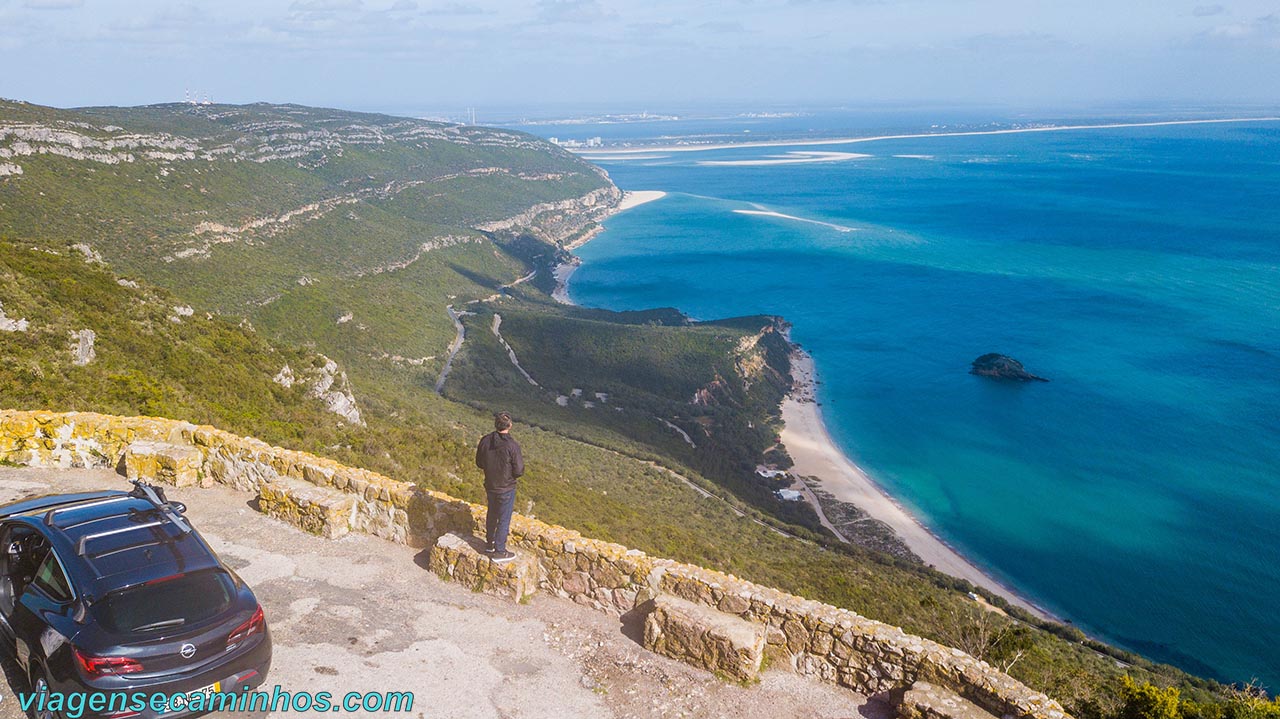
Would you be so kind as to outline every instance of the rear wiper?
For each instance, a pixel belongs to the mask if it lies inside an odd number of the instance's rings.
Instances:
[[[185,618],[177,618],[173,619],[160,621],[134,627],[132,631],[145,631],[179,626],[185,623]]]

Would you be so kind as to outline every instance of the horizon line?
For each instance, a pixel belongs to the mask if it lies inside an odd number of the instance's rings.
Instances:
[[[1040,132],[1149,127],[1206,124],[1215,124],[1280,121],[1280,115],[1267,117],[1200,119],[1080,125],[1055,125],[1035,127],[931,133],[927,132],[864,137],[802,140],[753,141],[736,143],[712,143],[701,145],[638,146],[613,149],[607,147],[593,148],[565,148],[587,159],[598,160],[608,160],[608,155],[624,155],[647,152],[692,152],[751,147],[783,147],[850,144],[888,140],[1009,134]]]

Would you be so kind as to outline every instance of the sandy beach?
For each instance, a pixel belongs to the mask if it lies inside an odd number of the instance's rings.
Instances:
[[[895,501],[859,467],[847,458],[830,437],[822,417],[821,410],[813,399],[814,364],[806,353],[798,352],[792,355],[793,371],[797,389],[784,400],[782,440],[795,464],[793,472],[799,475],[817,477],[823,488],[838,500],[856,505],[872,517],[888,524],[924,562],[943,572],[983,587],[1042,618],[1053,619],[1050,615],[989,576],[932,533]]]
[[[575,257],[573,262],[561,263],[554,268],[553,275],[556,280],[556,286],[551,295],[554,300],[562,304],[572,304],[567,291],[569,278],[578,267],[579,261]],[[619,205],[611,212],[610,216],[659,199],[666,196],[666,191],[648,190],[625,191]],[[604,228],[598,227],[577,240],[566,245],[565,249],[571,251],[584,245],[596,236]]]
[[[805,151],[792,151],[781,155],[771,155],[766,159],[740,160],[712,160],[700,161],[696,164],[704,166],[766,166],[800,164],[839,162],[866,158],[872,156],[864,153]]]
[[[562,263],[556,266],[553,271],[553,275],[556,281],[556,286],[553,291],[551,296],[557,303],[569,305],[573,304],[568,295],[567,289],[569,278],[578,267],[578,263]]]
[[[777,218],[823,226],[842,232],[854,232],[857,228],[816,220],[765,210],[752,210],[738,209],[732,211],[736,214]]]
[[[666,196],[666,191],[650,190],[640,190],[636,191],[625,191],[622,199],[620,203],[613,214],[619,213],[661,198]]]

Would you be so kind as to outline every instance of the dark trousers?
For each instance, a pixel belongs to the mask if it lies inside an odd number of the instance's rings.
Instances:
[[[494,549],[500,553],[506,551],[506,546],[514,505],[516,489],[499,492],[487,491],[486,536],[488,547]]]

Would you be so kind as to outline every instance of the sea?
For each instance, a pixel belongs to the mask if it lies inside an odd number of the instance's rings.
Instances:
[[[609,146],[583,151],[625,190],[663,190],[668,196],[609,218],[602,234],[577,251],[584,261],[571,280],[569,295],[578,304],[619,310],[673,306],[698,319],[776,313],[793,324],[792,336],[815,358],[824,418],[840,447],[926,525],[1001,581],[1092,636],[1201,675],[1280,687],[1280,121],[944,136],[940,134],[1056,124],[1051,120],[922,109],[910,112],[832,112],[763,117],[738,115],[656,122],[580,122],[520,127],[536,134]],[[844,144],[733,147],[721,150],[612,152],[620,147],[783,140],[814,143],[835,138],[918,133],[926,136]],[[1049,383],[1008,383],[968,374],[971,360],[990,351],[1011,355]],[[1104,117],[1097,122],[1150,122],[1161,117]]]

